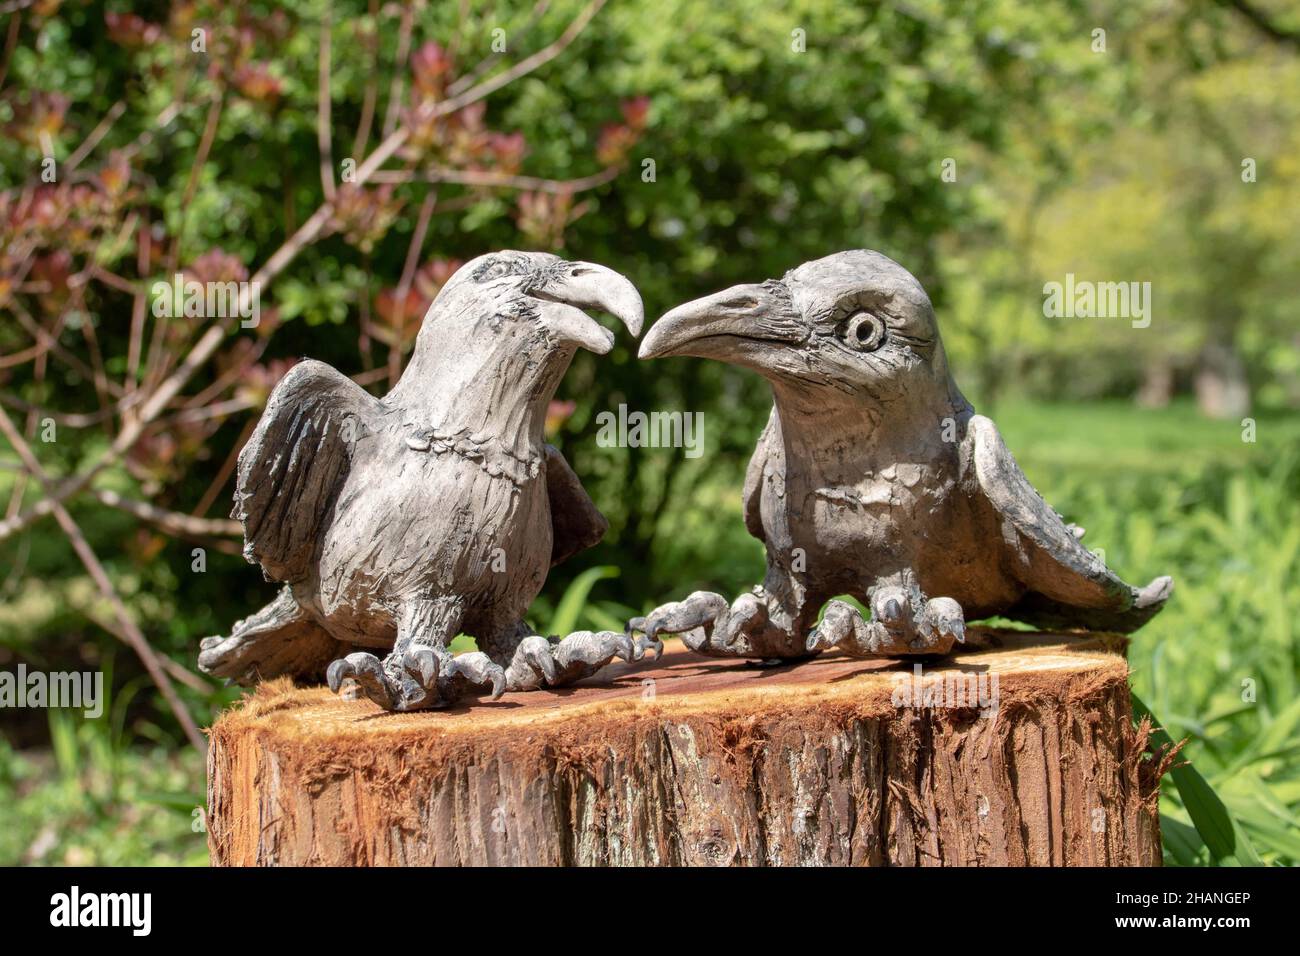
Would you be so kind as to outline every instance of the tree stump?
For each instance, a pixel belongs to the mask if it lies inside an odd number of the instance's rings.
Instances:
[[[639,865],[748,864],[980,865],[1159,865],[1161,858],[1157,811],[1158,771],[1146,754],[1146,730],[1133,727],[1122,638],[1054,635],[973,628],[962,654],[940,662],[867,661],[832,655],[774,668],[698,657],[672,644],[661,661],[616,666],[570,689],[523,693],[442,712],[385,713],[372,703],[272,681],[219,719],[212,729],[209,762],[209,844],[214,864],[440,865],[445,864]]]

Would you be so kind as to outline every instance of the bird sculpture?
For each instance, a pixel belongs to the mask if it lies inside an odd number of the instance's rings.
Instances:
[[[919,282],[900,265],[875,251],[849,250],[804,264],[777,281],[738,286],[676,307],[657,322],[643,340],[639,357],[691,356],[719,360],[754,370],[770,381],[775,403],[748,468],[742,497],[745,525],[766,547],[767,572],[762,585],[732,601],[702,590],[629,622],[628,634],[681,633],[687,646],[706,655],[788,660],[837,646],[853,656],[940,655],[965,639],[965,621],[998,615],[1043,627],[1131,632],[1158,612],[1172,591],[1172,579],[1161,576],[1140,589],[1126,584],[1080,542],[1083,532],[1049,507],[1026,479],[991,420],[975,413],[950,376],[931,302]],[[850,595],[870,610],[870,619],[839,596]]]
[[[409,711],[448,705],[463,697],[560,684],[588,676],[617,656],[639,660],[648,644],[614,632],[580,632],[556,641],[537,634],[524,623],[525,612],[545,582],[549,568],[599,541],[608,526],[561,454],[542,436],[547,408],[578,347],[607,354],[615,336],[582,311],[602,308],[639,335],[644,316],[641,298],[628,279],[603,266],[537,253],[504,251],[472,259],[450,279],[426,312],[409,365],[388,395],[378,399],[326,364],[306,359],[293,367],[273,390],[257,429],[239,456],[234,514],[244,525],[245,557],[285,586],[271,604],[235,626],[232,635],[204,639],[198,664],[203,671],[245,684],[280,675],[309,680],[324,677],[335,692],[349,679],[385,710]],[[475,636],[479,650],[452,656],[447,646],[459,632]]]

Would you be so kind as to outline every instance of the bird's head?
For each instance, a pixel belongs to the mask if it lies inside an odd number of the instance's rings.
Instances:
[[[778,280],[738,286],[680,305],[661,317],[642,342],[639,357],[690,356],[715,359],[754,369],[771,381],[780,401],[782,395],[814,408],[844,398],[887,407],[905,398],[941,393],[964,405],[950,378],[935,316],[929,298],[919,282],[906,270],[884,255],[869,250],[849,250],[801,265]]]
[[[616,316],[635,336],[640,334],[644,315],[641,299],[634,285],[619,273],[598,264],[566,261],[550,253],[503,251],[480,256],[463,265],[448,281],[428,311],[421,334],[430,333],[430,339],[442,340],[451,327],[459,327],[480,340],[494,339],[556,351],[583,348],[602,355],[613,347],[614,335],[582,310],[599,309]]]
[[[619,273],[598,264],[566,261],[549,253],[502,251],[481,256],[466,263],[447,281],[425,315],[411,361],[388,400],[425,408],[435,418],[454,401],[463,409],[481,394],[495,407],[506,410],[523,402],[531,406],[548,402],[578,347],[603,355],[613,347],[614,334],[585,313],[583,309],[598,309],[616,316],[635,336],[640,333],[644,315],[642,301],[634,285]]]

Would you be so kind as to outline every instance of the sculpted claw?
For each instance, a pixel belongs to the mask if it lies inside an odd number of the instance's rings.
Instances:
[[[346,660],[340,659],[331,663],[327,670],[327,683],[332,693],[338,693],[345,678],[352,676],[351,668]]]

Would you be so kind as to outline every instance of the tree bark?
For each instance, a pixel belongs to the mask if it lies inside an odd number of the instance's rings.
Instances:
[[[371,703],[273,681],[220,718],[212,730],[209,763],[209,841],[213,863],[228,865],[574,864],[1157,865],[1161,862],[1157,801],[1159,769],[1146,753],[1146,729],[1133,727],[1123,640],[1106,636],[1053,635],[974,629],[962,655],[915,670],[915,662],[854,660],[833,655],[770,670],[670,649],[661,661],[616,666],[572,689],[515,694],[451,711],[387,714]]]

